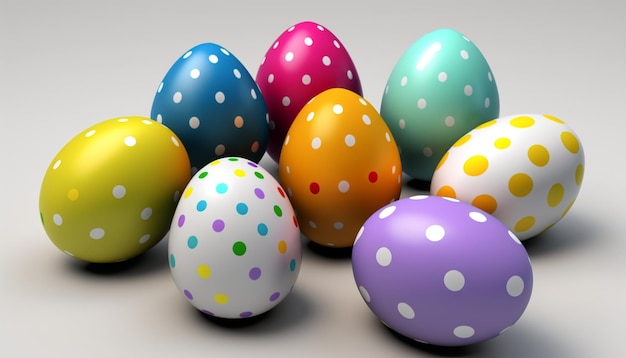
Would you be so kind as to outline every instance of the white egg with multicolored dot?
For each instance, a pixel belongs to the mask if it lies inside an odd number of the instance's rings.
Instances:
[[[522,240],[533,237],[549,228],[557,222],[569,211],[578,195],[582,183],[584,171],[584,153],[580,140],[571,127],[560,119],[550,115],[524,114],[503,117],[489,121],[475,128],[459,139],[444,155],[434,173],[430,190],[431,194],[455,198],[467,202],[486,211],[502,221]]]
[[[255,162],[239,157],[226,157],[212,161],[195,174],[185,189],[172,220],[168,245],[171,274],[178,289],[191,304],[205,314],[221,318],[234,319],[256,316],[270,310],[285,298],[291,291],[299,274],[301,259],[301,241],[299,228],[292,206],[285,192],[274,177]]]

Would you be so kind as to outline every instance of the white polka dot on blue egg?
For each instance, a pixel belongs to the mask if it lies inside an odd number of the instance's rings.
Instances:
[[[256,83],[244,65],[229,51],[215,43],[202,43],[186,51],[170,68],[159,85],[152,104],[151,118],[167,126],[180,138],[188,152],[194,173],[203,166],[220,157],[236,156],[245,158],[258,163],[265,153],[269,136],[269,129],[266,103]]]
[[[292,290],[299,274],[302,254],[300,232],[293,208],[283,189],[273,176],[255,162],[241,157],[225,157],[210,162],[195,174],[183,192],[172,221],[168,245],[170,270],[175,284],[186,300],[203,313],[220,318],[237,319],[252,317],[268,311],[281,302]]]

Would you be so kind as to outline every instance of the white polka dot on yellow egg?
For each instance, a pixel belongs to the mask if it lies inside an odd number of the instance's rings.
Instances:
[[[431,194],[463,200],[492,214],[506,224],[520,240],[528,239],[548,229],[564,216],[571,208],[580,190],[584,174],[584,154],[580,140],[573,130],[562,120],[551,115],[526,114],[503,117],[481,124],[459,139],[442,157],[435,171],[431,184]]]
[[[51,240],[60,250],[78,259],[90,262],[116,262],[134,257],[142,253],[160,241],[169,227],[168,223],[175,208],[177,192],[183,189],[189,178],[189,158],[185,150],[180,146],[172,130],[146,117],[126,117],[106,120],[96,124],[75,137],[63,147],[44,176],[40,194],[40,208],[42,224]],[[107,155],[102,155],[104,147]]]

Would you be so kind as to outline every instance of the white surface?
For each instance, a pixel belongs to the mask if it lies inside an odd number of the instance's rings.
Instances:
[[[425,357],[448,356],[498,357],[623,357],[623,338],[626,315],[626,253],[623,205],[626,197],[622,182],[625,83],[623,6],[616,1],[564,2],[433,1],[369,2],[222,1],[103,1],[99,2],[3,0],[0,4],[0,106],[2,162],[0,281],[0,357],[126,357],[217,357],[227,354],[265,356]],[[148,115],[158,83],[177,57],[196,44],[213,41],[232,51],[254,76],[264,54],[277,36],[292,25],[305,20],[315,21],[329,28],[345,45],[360,74],[366,99],[379,106],[386,80],[399,56],[422,35],[441,27],[454,27],[475,42],[491,66],[500,90],[501,115],[521,113],[548,113],[564,119],[580,136],[586,155],[586,172],[579,198],[568,215],[547,233],[525,242],[533,264],[535,283],[530,305],[518,323],[499,337],[471,347],[443,349],[409,343],[390,333],[368,310],[354,285],[349,256],[337,257],[305,247],[301,273],[292,294],[269,314],[243,327],[225,326],[203,318],[177,291],[168,272],[166,240],[137,260],[109,268],[78,263],[55,248],[43,232],[38,213],[39,187],[48,163],[68,140],[94,122],[125,115]],[[275,173],[276,165],[266,157],[262,163]],[[404,196],[416,191],[405,183]]]

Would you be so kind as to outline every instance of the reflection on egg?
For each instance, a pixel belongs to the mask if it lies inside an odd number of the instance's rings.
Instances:
[[[498,118],[480,125],[458,140],[443,157],[434,174],[431,185],[431,194],[456,198],[474,205],[492,214],[508,226],[522,240],[532,237],[546,230],[560,220],[569,210],[577,197],[582,183],[584,170],[584,157],[583,148],[578,137],[570,127],[560,119],[549,115],[523,114]]]
[[[279,176],[281,184],[285,187],[296,210],[303,234],[312,241],[325,246],[350,247],[358,230],[368,216],[380,207],[399,197],[402,184],[402,172],[399,154],[396,144],[387,126],[373,106],[361,96],[347,89],[335,88],[322,92],[305,105],[295,119],[286,136],[279,162]]]
[[[346,88],[362,96],[360,79],[352,59],[341,41],[328,29],[319,24],[309,21],[305,21],[292,26],[281,34],[273,43],[266,53],[257,73],[256,80],[265,98],[269,113],[270,133],[267,151],[271,158],[278,162],[284,138],[292,122],[303,106],[314,96],[329,88]]]
[[[199,170],[193,177],[185,189],[172,221],[168,245],[171,274],[176,285],[185,298],[195,307],[206,314],[222,318],[247,318],[266,312],[278,304],[290,293],[299,273],[301,261],[301,244],[298,224],[290,202],[281,186],[266,170],[252,161],[237,157],[226,157],[214,161]]]
[[[125,260],[141,254],[159,242],[167,232],[180,194],[190,178],[189,158],[185,149],[177,136],[169,128],[143,117],[110,118],[83,131],[68,142],[55,157],[46,171],[41,188],[39,204],[42,224],[51,241],[60,249],[69,255],[84,261],[103,263]]]
[[[436,196],[418,195],[388,204],[369,217],[359,232],[352,253],[352,264],[355,281],[362,298],[375,315],[390,328],[404,336],[425,343],[444,346],[456,346],[467,345],[493,338],[515,323],[524,312],[530,299],[533,286],[533,273],[527,252],[519,240],[503,223],[484,211],[459,200]]]
[[[410,46],[397,62],[389,78],[383,95],[380,113],[390,128],[400,148],[404,173],[423,181],[430,181],[437,163],[452,144],[465,133],[484,122],[499,117],[499,95],[495,80],[489,65],[476,45],[461,33],[451,29],[439,29],[423,36]]]
[[[254,80],[242,63],[229,51],[215,43],[202,43],[185,52],[171,67],[160,84],[152,104],[151,117],[167,126],[178,135],[187,149],[194,172],[214,159],[226,156],[242,156],[258,163],[266,151],[268,137],[267,108],[263,97]]]

